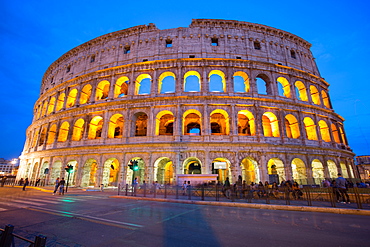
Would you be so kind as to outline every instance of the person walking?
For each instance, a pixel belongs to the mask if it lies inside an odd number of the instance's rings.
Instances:
[[[65,182],[64,178],[62,178],[59,183],[59,195],[64,195],[64,188]]]
[[[346,179],[342,177],[342,174],[340,173],[338,173],[338,179],[337,177],[336,182],[337,188],[341,196],[343,201],[340,203],[345,203],[350,204],[350,200],[347,192],[346,181]]]
[[[55,188],[53,194],[54,195],[57,191],[60,184],[60,182],[59,177],[58,177],[55,182]]]
[[[230,198],[230,197],[231,191],[230,193],[231,185],[229,180],[229,176],[228,178],[227,176],[224,184],[224,193],[225,197]]]
[[[24,182],[23,189],[24,192],[27,185],[28,187],[29,182],[28,178],[26,178]]]

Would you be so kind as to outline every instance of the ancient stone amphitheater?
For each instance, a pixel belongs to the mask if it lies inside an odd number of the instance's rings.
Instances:
[[[66,176],[64,166],[73,164],[70,183],[81,187],[105,185],[130,184],[133,177],[137,177],[140,182],[178,183],[181,176],[193,176],[200,181],[210,174],[217,174],[216,178],[222,183],[228,176],[233,183],[240,174],[247,182],[295,180],[302,184],[319,184],[325,178],[336,178],[338,172],[351,179],[358,177],[353,161],[354,154],[348,146],[343,125],[343,118],[335,113],[331,105],[328,90],[329,85],[321,76],[310,50],[311,44],[296,35],[274,28],[258,24],[228,20],[194,19],[189,27],[160,30],[153,24],[138,26],[100,36],[65,53],[48,68],[42,80],[40,96],[35,105],[33,122],[27,130],[27,138],[22,155],[18,178],[42,179],[48,184],[52,184],[56,178]],[[137,164],[137,170],[129,167],[133,164]]]

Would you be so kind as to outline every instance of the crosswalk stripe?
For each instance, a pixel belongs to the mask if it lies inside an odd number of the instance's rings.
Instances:
[[[27,198],[27,200],[35,201],[38,202],[47,203],[56,204],[60,204],[60,202],[51,200],[45,200],[44,198],[44,200],[32,198]]]
[[[44,203],[40,203],[32,202],[24,200],[14,200],[13,198],[12,202],[22,203],[25,204],[29,204],[37,206],[41,206],[45,205]]]

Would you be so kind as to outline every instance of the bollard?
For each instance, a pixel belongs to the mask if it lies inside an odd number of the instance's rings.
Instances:
[[[206,200],[204,199],[205,195],[205,191],[203,190],[205,190],[204,186],[204,182],[202,185],[202,189],[201,193],[202,191],[201,196],[202,197],[201,199],[202,201]]]
[[[176,199],[179,199],[179,187],[180,186],[176,185]]]
[[[358,188],[356,187],[354,187],[353,190],[354,190],[355,198],[357,204],[357,208],[360,209],[364,208],[362,206],[361,198],[359,194]]]
[[[270,204],[270,200],[269,195],[270,197],[269,187],[267,186],[265,186],[266,198],[266,204]]]
[[[126,186],[125,190],[126,190],[125,194],[127,197],[128,193],[128,184],[126,184]]]
[[[118,184],[118,195],[120,195],[120,184]]]
[[[1,235],[0,242],[0,246],[5,247],[10,247],[12,242],[13,237],[12,232],[13,234],[14,226],[9,224],[7,225],[6,225],[4,230],[2,234]]]
[[[335,199],[336,201],[335,195],[333,190],[335,189],[330,187],[328,188],[327,189],[328,193],[330,202],[331,202],[331,206],[334,207],[336,207]]]
[[[38,235],[40,236],[36,236],[35,239],[34,247],[45,247],[46,245],[46,237],[42,235]]]
[[[286,186],[285,191],[285,195],[286,205],[290,205],[290,192],[288,188]]]
[[[188,193],[188,199],[191,200],[191,186],[189,185],[187,189]]]
[[[164,198],[167,198],[167,183],[165,183],[164,194]]]
[[[306,194],[308,205],[308,206],[312,206],[312,203],[310,190],[308,187],[306,190]]]

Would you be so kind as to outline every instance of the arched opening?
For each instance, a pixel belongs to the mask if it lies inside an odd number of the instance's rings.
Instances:
[[[291,114],[289,114],[285,116],[285,124],[286,134],[288,138],[292,138],[296,139],[300,137],[299,125],[297,119]]]
[[[172,112],[168,111],[162,111],[158,113],[156,119],[156,135],[173,135],[173,129],[174,117]]]
[[[291,93],[290,84],[287,79],[283,77],[279,77],[277,80],[278,86],[279,96],[288,97],[286,98],[291,98]]]
[[[148,74],[141,74],[136,78],[135,85],[135,95],[146,95],[150,94],[151,88],[151,81],[152,79],[150,75]]]
[[[123,134],[123,130],[124,120],[122,115],[120,114],[114,114],[110,119],[108,129],[108,138],[122,138]]]
[[[277,117],[273,113],[269,112],[265,112],[262,117],[262,121],[264,136],[269,137],[280,137],[279,128]]]
[[[312,85],[310,85],[310,91],[312,102],[317,105],[320,105],[321,103],[320,99],[320,95],[316,87]]]
[[[256,77],[257,89],[258,94],[267,95],[272,95],[272,91],[271,84],[269,79],[266,75],[262,74],[260,74]]]
[[[340,143],[339,133],[338,132],[337,128],[335,124],[331,124],[331,129],[334,140],[336,143]]]
[[[212,92],[226,92],[226,84],[225,75],[222,71],[218,70],[213,70],[209,73],[208,78],[209,76],[209,91]]]
[[[165,72],[161,74],[158,79],[158,93],[162,94],[169,93],[174,93],[175,91],[176,77],[174,73],[172,72]]]
[[[185,112],[183,116],[183,122],[182,120],[183,126],[183,134],[186,135],[201,135],[201,115],[199,111],[195,110],[189,110]]]
[[[322,99],[323,101],[323,103],[325,107],[330,109],[331,107],[330,108],[330,103],[328,95],[323,89],[321,92]]]
[[[73,166],[73,168],[70,173],[69,176],[69,186],[74,186],[76,183],[76,176],[77,176],[76,172],[78,169],[78,164],[76,160],[71,160],[66,164],[69,165]],[[65,179],[67,182],[68,176],[67,172],[65,175],[66,176]]]
[[[56,111],[59,111],[63,108],[64,104],[65,97],[65,93],[61,93],[58,98],[56,106]]]
[[[184,161],[184,174],[202,174],[202,165],[199,159],[198,159],[194,157],[190,157]]]
[[[62,162],[57,160],[57,161],[54,162],[51,167],[51,171],[49,171],[50,175],[49,179],[49,183],[52,183],[50,184],[55,185],[55,182],[58,177],[60,178],[61,174],[62,164]]]
[[[269,183],[277,182],[278,184],[286,180],[285,173],[284,163],[279,159],[277,158],[272,158],[268,161],[267,165],[269,177]]]
[[[90,84],[86,84],[82,89],[81,91],[80,100],[80,105],[85,104],[90,102],[90,99],[92,91],[92,86]]]
[[[137,113],[135,115],[136,120],[135,121],[135,136],[147,136],[147,125],[148,117],[145,113],[141,112]]]
[[[49,102],[47,113],[47,115],[51,114],[53,112],[55,105],[55,97],[52,97]]]
[[[345,163],[341,162],[340,161],[341,173],[344,179],[345,178],[349,178],[347,167]]]
[[[317,135],[316,129],[316,125],[315,125],[313,120],[309,117],[305,117],[304,120],[304,124],[306,132],[306,138],[309,140],[318,140]]]
[[[339,131],[341,136],[341,139],[343,144],[347,145],[346,142],[346,140],[343,129],[341,128],[343,127],[339,127]]]
[[[102,137],[102,133],[103,123],[104,122],[102,117],[100,116],[95,116],[90,122],[89,126],[88,139],[99,139]]]
[[[154,177],[155,181],[158,181],[158,183],[163,184],[173,184],[175,180],[174,181],[175,176],[174,169],[174,165],[172,161],[169,158],[165,157],[161,157],[155,162],[154,169]]]
[[[244,110],[242,110],[238,112],[238,135],[254,136],[255,134],[255,119],[253,115],[250,111]]]
[[[77,89],[72,89],[69,93],[68,98],[67,96],[66,108],[69,108],[74,106],[76,101],[77,93],[78,93]]]
[[[136,177],[138,184],[143,183],[143,182],[145,179],[145,163],[143,159],[139,157],[134,157],[136,158],[132,158],[127,164],[126,183],[132,185],[133,182]],[[136,162],[137,164],[138,169],[136,170],[134,170],[130,169],[128,165],[132,163],[130,162]]]
[[[53,124],[49,129],[47,141],[48,146],[49,144],[53,144],[55,140],[57,127],[56,124]]]
[[[330,178],[333,179],[337,178],[338,170],[336,165],[334,161],[330,160],[328,160],[327,163],[329,174]]]
[[[41,116],[45,116],[46,114],[46,112],[48,103],[45,99],[42,109]]]
[[[100,82],[99,83],[96,89],[96,101],[103,100],[101,99],[106,99],[108,98],[110,85],[109,81],[105,80]]]
[[[184,78],[184,92],[200,92],[201,90],[200,78],[201,78],[199,73],[196,71],[189,71],[185,73]]]
[[[125,76],[124,76],[117,79],[114,89],[114,98],[118,98],[126,96],[128,93],[128,88],[129,78]]]
[[[82,173],[81,186],[84,187],[93,186],[97,186],[96,181],[97,181],[96,174],[98,169],[98,165],[96,160],[94,159],[88,159],[85,164],[84,164]]]
[[[229,133],[229,120],[227,112],[223,110],[219,109],[212,111],[210,115],[211,133],[213,135],[228,135]]]
[[[242,175],[242,179],[246,181],[247,184],[256,183],[258,183],[260,180],[260,176],[257,161],[251,157],[247,157],[242,160],[240,165],[241,167]]]
[[[68,136],[69,129],[70,125],[66,120],[65,122],[63,122],[59,130],[58,138],[58,142],[65,142],[67,140]]]
[[[241,71],[236,71],[233,76],[234,90],[235,93],[246,93],[250,91],[250,84],[248,75],[245,72]]]
[[[119,170],[119,161],[115,158],[111,158],[107,160],[106,160],[104,164],[103,171],[102,184],[105,186],[112,186],[116,187],[117,186]]]
[[[38,146],[40,146],[44,145],[46,137],[47,130],[46,127],[43,127],[40,133],[39,142],[38,141]]]
[[[327,124],[324,120],[321,120],[317,123],[319,124],[320,132],[321,136],[323,141],[328,142],[332,141],[331,140],[329,129],[328,125]]]
[[[85,122],[84,119],[80,118],[75,123],[73,129],[72,137],[72,141],[80,141],[82,138],[84,130],[84,126]]]
[[[312,173],[314,181],[315,184],[319,185],[322,183],[320,182],[324,180],[324,169],[322,163],[318,159],[314,159],[312,162],[311,167],[312,165]]]
[[[292,175],[294,182],[296,182],[301,185],[306,185],[307,183],[307,176],[305,163],[300,159],[298,158],[296,158],[292,160],[291,168],[292,166]]]
[[[224,158],[219,157],[219,158],[214,159],[212,162],[212,174],[216,174],[218,175],[217,180],[218,181],[222,183],[224,183],[227,177],[232,178],[230,175],[231,174],[230,167],[230,161]]]
[[[296,91],[297,98],[302,101],[308,101],[307,90],[304,84],[300,81],[296,81],[295,83]]]

